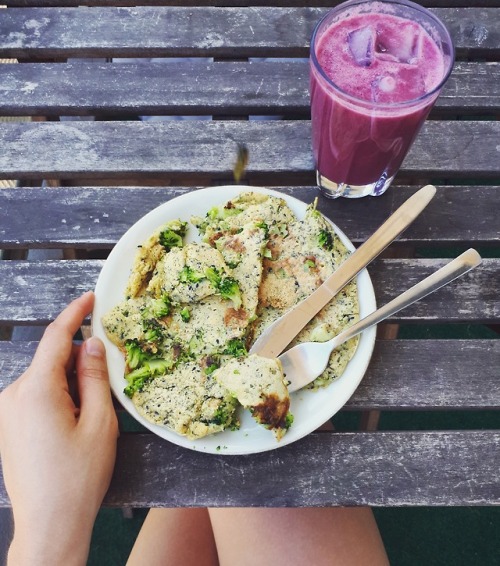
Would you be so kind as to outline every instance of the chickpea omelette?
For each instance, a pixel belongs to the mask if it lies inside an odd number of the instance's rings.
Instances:
[[[122,302],[104,314],[101,320],[107,336],[123,353],[125,358],[124,391],[144,418],[190,439],[197,439],[226,430],[239,429],[238,408],[248,409],[258,423],[272,431],[278,441],[293,425],[287,382],[279,361],[247,354],[253,342],[267,326],[315,290],[344,260],[350,253],[314,204],[308,205],[304,219],[298,219],[283,198],[255,191],[246,191],[208,210],[204,216],[170,220],[160,227],[151,226],[151,234],[137,249]],[[292,343],[328,340],[359,318],[357,286],[353,280],[303,329]],[[308,387],[315,389],[328,385],[342,375],[357,346],[355,337],[333,352],[327,370]],[[188,231],[198,231],[198,241],[186,242]]]

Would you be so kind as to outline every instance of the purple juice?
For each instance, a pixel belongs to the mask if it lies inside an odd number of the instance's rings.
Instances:
[[[411,3],[377,2],[349,2],[333,10],[317,27],[311,47],[311,110],[314,154],[318,176],[318,182],[328,196],[345,196],[352,197],[382,194],[390,184],[438,95],[441,87],[450,72],[453,61],[451,39],[447,47],[428,22],[405,11],[405,17],[398,14],[399,6],[411,11],[415,5]],[[435,20],[426,10],[417,6],[419,12]]]

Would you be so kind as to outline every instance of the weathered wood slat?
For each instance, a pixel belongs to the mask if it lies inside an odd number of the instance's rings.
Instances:
[[[267,506],[272,507],[356,505],[385,506],[498,505],[500,493],[499,477],[497,473],[500,435],[497,431],[465,432],[450,432],[313,434],[299,442],[272,452],[247,456],[220,456],[206,455],[175,446],[150,435],[123,435],[119,438],[117,460],[111,485],[104,501],[104,507],[196,507]],[[10,506],[0,471],[0,507]],[[263,471],[267,482],[262,482]]]
[[[312,29],[325,10],[315,8],[262,8],[258,9],[232,8],[143,7],[121,8],[95,7],[91,9],[69,8],[63,10],[48,8],[36,10],[10,8],[0,24],[0,53],[19,58],[34,56],[59,57],[73,56],[90,57],[116,57],[139,56],[153,57],[172,56],[227,56],[231,57],[276,55],[291,56],[305,56]],[[36,28],[31,30],[25,22],[34,22]]]
[[[152,6],[198,6],[245,7],[250,5],[255,6],[269,6],[269,0],[254,0],[250,3],[246,0],[149,0],[142,2],[135,0],[99,0],[99,6],[136,6],[140,4]],[[95,6],[95,0],[3,0],[3,4],[10,7],[76,7],[88,5]],[[418,4],[428,7],[470,7],[470,0],[421,0]],[[304,0],[273,0],[273,6],[294,7],[302,7],[309,4]],[[475,7],[500,7],[499,0],[477,0],[473,3]],[[330,8],[340,3],[341,0],[314,0],[314,6]]]
[[[325,12],[326,8],[288,8],[270,7],[238,8],[194,7],[133,7],[127,8],[93,7],[89,8],[12,8],[5,11],[0,20],[0,56],[21,58],[38,57],[163,57],[176,56],[261,57],[277,56],[290,57],[306,57],[311,35],[315,25]],[[447,25],[455,43],[458,56],[497,58],[500,50],[500,10],[486,8],[438,8],[433,10]]]
[[[344,407],[353,410],[444,409],[500,409],[500,381],[498,377],[498,363],[500,359],[500,340],[453,340],[401,340],[377,341],[371,361],[361,385]],[[0,342],[0,391],[14,381],[29,365],[37,344],[33,342]],[[434,359],[434,364],[429,366],[429,359]]]
[[[171,63],[113,64],[84,62],[64,64],[29,63],[20,65],[0,64],[0,115],[42,115],[46,116],[99,114],[103,113],[107,116],[120,115],[209,115],[276,114],[309,115],[309,82],[308,61],[285,61],[221,62],[190,61]],[[433,116],[437,117],[452,113],[500,113],[500,63],[458,63],[436,104]]]
[[[271,453],[242,457],[206,456],[168,445],[157,438],[127,437],[120,442],[114,480],[104,504],[115,505],[129,496],[135,508],[139,502],[153,506],[161,501],[161,505],[222,506],[263,506],[396,505],[498,505],[500,501],[499,456],[500,433],[495,431],[472,432],[454,432],[353,434],[313,434],[295,446],[285,447]],[[262,472],[265,468],[266,482],[262,483]]]
[[[118,441],[118,452],[114,475],[103,505],[114,507],[191,507],[267,506],[272,507],[356,505],[385,506],[425,506],[498,505],[500,501],[500,431],[483,431],[344,433],[314,433],[294,444],[269,452],[245,456],[208,455],[178,447],[150,434],[123,434]],[[0,476],[0,506],[8,506],[9,502]]]
[[[0,248],[37,247],[70,248],[110,248],[135,221],[154,208],[194,189],[178,187],[121,188],[63,187],[58,189],[46,188],[17,188],[0,190]],[[488,186],[441,186],[430,205],[393,245],[434,245],[453,244],[461,246],[500,243],[498,220],[500,216],[500,187]],[[320,198],[318,208],[330,218],[356,243],[365,241],[397,207],[416,191],[415,187],[394,186],[377,200],[376,207],[371,199],[350,200],[342,199],[334,201]],[[319,194],[316,186],[274,188],[309,203]]]
[[[70,300],[95,286],[96,279],[103,264],[102,260],[86,261],[0,261],[0,324],[42,324],[54,318]],[[500,259],[485,259],[481,266],[435,293],[390,318],[394,322],[460,322],[495,323],[500,317]],[[448,260],[436,259],[385,259],[375,261],[370,268],[378,303],[383,304],[445,264]]]
[[[285,447],[272,453],[233,458],[209,457],[169,446],[157,438],[149,439],[138,436],[120,441],[115,477],[104,504],[115,505],[128,493],[135,499],[159,499],[157,494],[162,494],[162,504],[185,505],[298,506],[323,505],[445,505],[462,504],[473,505],[500,504],[500,480],[498,476],[500,433],[493,430],[473,433],[454,432],[311,435],[296,446]],[[266,481],[262,489],[262,474],[266,468]],[[151,482],[138,481],[147,477]],[[259,500],[256,504],[256,490]]]
[[[126,122],[0,123],[0,138],[4,143],[0,157],[0,178],[19,178],[106,179],[134,175],[146,184],[151,178],[165,180],[180,179],[188,173],[212,178],[219,176],[231,179],[238,142],[245,143],[249,150],[248,174],[262,177],[264,182],[278,184],[284,173],[294,174],[298,185],[306,177],[312,182],[314,165],[310,144],[310,121],[247,122],[242,121],[183,122]],[[468,121],[427,121],[402,166],[401,173],[426,178],[436,176],[465,179],[498,178],[499,161],[498,140],[500,136],[500,122]]]
[[[496,111],[496,105],[499,100],[500,93],[499,88],[500,83],[498,74],[500,70],[496,63],[472,63],[456,62],[452,72],[439,97],[432,115],[438,115],[447,111],[451,113],[457,110],[463,111],[466,107],[471,110],[481,108],[482,112]]]
[[[477,409],[482,410],[500,408],[500,383],[499,376],[500,340],[387,340],[377,341],[369,367],[362,382],[345,407],[349,409],[365,410],[410,409]]]
[[[477,317],[477,322],[497,321],[500,316],[500,296],[498,292],[500,285],[500,261],[488,259],[471,273],[466,275],[399,313],[394,316],[395,321],[406,322],[416,322],[423,317],[429,322],[464,321],[471,317]],[[370,272],[373,284],[376,291],[378,305],[382,305],[408,288],[432,273],[437,268],[445,264],[447,260],[377,260]]]

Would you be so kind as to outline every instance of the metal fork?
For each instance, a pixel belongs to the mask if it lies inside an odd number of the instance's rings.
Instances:
[[[437,271],[412,287],[382,307],[375,311],[327,342],[311,342],[299,344],[279,356],[286,379],[290,383],[288,387],[289,392],[297,391],[310,383],[326,369],[330,356],[333,350],[364,330],[384,320],[390,316],[437,290],[480,264],[482,260],[480,255],[473,249],[469,249]]]

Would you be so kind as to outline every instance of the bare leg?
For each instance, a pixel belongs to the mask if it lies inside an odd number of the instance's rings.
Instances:
[[[169,509],[150,509],[130,555],[127,566],[218,566],[217,552],[207,509],[193,508]]]
[[[209,511],[221,566],[247,566],[258,564],[285,564],[289,566],[309,564],[316,566],[365,566],[387,566],[389,562],[377,526],[370,508],[344,508],[222,509],[210,509]]]

